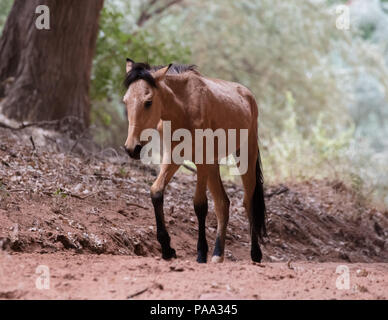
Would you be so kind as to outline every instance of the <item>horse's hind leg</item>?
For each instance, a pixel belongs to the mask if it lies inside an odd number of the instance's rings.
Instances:
[[[170,237],[166,228],[165,224],[163,208],[164,190],[166,186],[169,182],[179,167],[178,165],[172,164],[161,165],[161,169],[157,179],[154,183],[151,188],[151,197],[154,208],[156,221],[157,231],[157,239],[161,245],[162,251],[162,255],[163,259],[176,258],[176,254],[174,249],[170,245]]]
[[[250,226],[251,248],[251,259],[256,262],[260,262],[262,258],[262,253],[260,247],[258,243],[258,233],[254,230],[253,226],[252,203],[252,199],[254,192],[256,182],[255,175],[255,171],[253,166],[253,169],[249,167],[247,173],[242,176],[242,179],[245,191],[244,198],[244,207],[246,211],[248,218]]]
[[[208,211],[208,200],[206,195],[207,183],[207,172],[206,167],[201,165],[197,165],[197,182],[195,194],[194,199],[194,208],[196,215],[198,219],[198,234],[197,251],[198,255],[197,258],[197,262],[202,263],[206,263],[207,261],[208,246],[206,238],[206,218]]]
[[[226,231],[229,218],[229,209],[230,203],[226,193],[223,186],[220,175],[219,166],[218,164],[210,167],[209,173],[208,182],[209,189],[213,197],[215,205],[215,209],[217,218],[217,234],[214,251],[213,253],[212,262],[218,263],[223,261],[224,257],[225,241]]]
[[[261,173],[257,142],[256,138],[248,144],[250,147],[248,157],[248,169],[246,173],[242,175],[242,181],[245,189],[244,200],[244,205],[250,224],[251,248],[251,259],[256,262],[261,262],[262,254],[258,241],[258,237],[261,233],[265,233],[265,209],[263,187],[260,175],[259,169]]]

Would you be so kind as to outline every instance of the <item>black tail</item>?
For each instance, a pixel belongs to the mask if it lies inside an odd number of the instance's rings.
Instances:
[[[259,150],[256,166],[256,184],[254,192],[252,199],[252,219],[254,231],[256,232],[260,239],[267,235],[266,228],[266,209],[264,197],[263,180],[263,175],[262,173],[260,152]]]

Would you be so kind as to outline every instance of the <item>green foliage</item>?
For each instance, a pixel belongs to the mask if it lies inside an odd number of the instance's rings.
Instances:
[[[127,172],[125,168],[121,167],[119,170],[118,175],[121,177],[125,177],[127,176]]]
[[[263,0],[259,1],[243,0],[239,1],[227,0],[188,0],[187,5],[179,11],[174,12],[174,16],[165,17],[149,27],[163,39],[178,38],[192,47],[192,63],[199,65],[201,72],[206,75],[242,83],[251,89],[259,105],[259,135],[263,149],[264,172],[267,182],[282,181],[288,178],[333,177],[354,180],[350,175],[359,175],[364,181],[363,190],[367,184],[381,190],[385,184],[373,174],[374,168],[361,160],[365,158],[375,159],[376,152],[366,148],[352,151],[352,156],[347,156],[352,145],[360,144],[355,133],[360,131],[357,126],[379,110],[379,120],[386,119],[385,105],[388,101],[388,71],[382,50],[375,44],[364,40],[372,36],[373,28],[342,30],[336,28],[335,4],[347,3],[342,1]],[[364,83],[357,81],[367,75],[373,79],[374,93],[379,92],[380,103],[372,110],[370,104],[370,88],[359,88]],[[359,98],[364,89],[365,105],[360,105]],[[375,130],[381,136],[384,131],[373,124]],[[370,135],[362,135],[362,139],[371,139]]]
[[[66,192],[62,189],[60,188],[56,190],[53,194],[55,196],[61,197],[62,198],[66,198],[67,196]]]
[[[367,40],[371,38],[376,29],[376,27],[375,23],[367,23],[363,24],[359,27],[361,36],[364,40]]]
[[[13,3],[14,0],[1,0],[0,3],[0,36],[2,33],[2,31],[8,15],[12,7]]]
[[[180,46],[178,43],[171,43],[167,44],[159,41],[145,30],[141,30],[131,33],[126,32],[121,29],[124,24],[124,13],[118,12],[115,8],[108,5],[102,11],[100,23],[100,31],[97,43],[96,56],[94,60],[94,69],[92,81],[92,92],[91,96],[93,100],[103,100],[108,97],[112,97],[123,91],[122,84],[125,74],[125,60],[128,56],[135,61],[147,62],[151,64],[167,64],[176,61],[187,61],[190,53],[188,49]]]
[[[344,4],[348,2],[350,0],[327,0],[327,4],[329,5],[338,4]]]
[[[106,1],[100,20],[100,30],[97,42],[96,54],[93,63],[93,70],[91,90],[92,108],[91,121],[96,128],[95,132],[97,141],[104,144],[122,145],[122,140],[125,135],[127,123],[124,117],[123,107],[121,100],[124,93],[123,81],[125,76],[125,65],[127,57],[140,62],[147,62],[152,65],[167,64],[173,62],[180,62],[185,63],[189,61],[190,53],[189,49],[176,41],[163,42],[156,36],[144,29],[134,30],[126,30],[126,16],[130,14],[117,6],[114,1]]]
[[[298,115],[295,107],[297,103],[294,98],[291,92],[287,91],[285,97],[287,106],[285,112],[287,116],[282,125],[282,134],[273,137],[269,140],[263,140],[263,145],[265,152],[263,163],[265,170],[265,176],[271,182],[278,182],[285,179],[296,179],[303,180],[309,178],[322,178],[328,175],[330,171],[334,177],[333,167],[338,165],[343,160],[343,155],[346,151],[351,141],[354,130],[354,126],[350,125],[348,129],[337,133],[333,136],[324,122],[325,114],[321,113],[315,122],[312,126],[310,134],[306,137],[301,128],[297,122]]]
[[[185,40],[191,44],[194,60],[204,74],[242,83],[253,91],[260,107],[260,124],[261,136],[270,137],[278,133],[286,116],[284,112],[286,105],[284,92],[291,91],[298,103],[295,107],[298,114],[297,122],[303,134],[307,135],[322,110],[327,114],[326,125],[332,127],[335,132],[338,122],[347,122],[347,105],[351,97],[341,87],[346,80],[343,73],[342,56],[342,47],[346,42],[345,35],[335,28],[335,20],[325,12],[323,7],[308,1],[288,1],[274,0],[252,1],[224,1],[216,0],[209,4],[205,1],[200,1],[201,5],[188,7],[187,12],[182,14],[187,22],[183,23],[184,27],[180,31]],[[168,36],[172,32],[164,32],[164,37]]]

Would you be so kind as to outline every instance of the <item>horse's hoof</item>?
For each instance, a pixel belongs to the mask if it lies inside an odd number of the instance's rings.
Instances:
[[[251,251],[251,258],[253,262],[255,262],[260,263],[262,259],[262,254],[260,250],[258,251]]]
[[[212,263],[222,263],[224,259],[224,257],[222,256],[213,256],[212,259]]]
[[[176,252],[173,248],[169,248],[169,249],[162,253],[162,258],[165,260],[169,260],[173,258],[177,258]]]
[[[201,256],[199,254],[196,261],[199,263],[207,263],[207,257],[205,256]]]

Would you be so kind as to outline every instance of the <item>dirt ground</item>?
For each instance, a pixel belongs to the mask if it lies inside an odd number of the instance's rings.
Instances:
[[[233,262],[229,261],[222,264],[198,264],[193,260],[177,260],[169,262],[154,258],[121,256],[59,253],[51,254],[19,254],[7,255],[3,253],[0,266],[2,270],[0,281],[0,298],[11,299],[209,299],[213,300],[226,299],[388,299],[388,265],[381,263],[368,264],[364,263],[328,263],[302,262],[253,264],[248,261]],[[349,288],[340,289],[336,288],[336,282],[341,273],[336,273],[337,267],[345,264],[349,269]],[[41,265],[49,267],[49,287],[39,286],[41,274],[35,269]]]
[[[256,299],[388,299],[388,212],[371,206],[340,181],[309,181],[266,186],[265,194],[268,211],[268,236],[263,245],[263,265],[254,265],[249,260],[248,224],[242,205],[243,191],[239,183],[225,182],[225,188],[231,200],[230,220],[227,233],[225,263],[218,265],[200,265],[195,262],[197,234],[197,225],[192,202],[196,176],[189,172],[179,172],[168,186],[165,198],[165,215],[173,246],[177,251],[178,259],[168,262],[160,260],[160,251],[155,234],[155,225],[149,189],[157,174],[158,168],[132,161],[117,151],[105,151],[85,150],[85,144],[42,131],[28,130],[12,132],[0,128],[0,299],[30,299],[41,298],[64,299]],[[213,204],[209,196],[209,214],[207,222],[207,236],[211,252],[215,241],[216,225]],[[36,289],[37,266],[47,266],[50,274],[50,290]],[[336,287],[338,265],[349,267],[349,289],[341,290]]]

